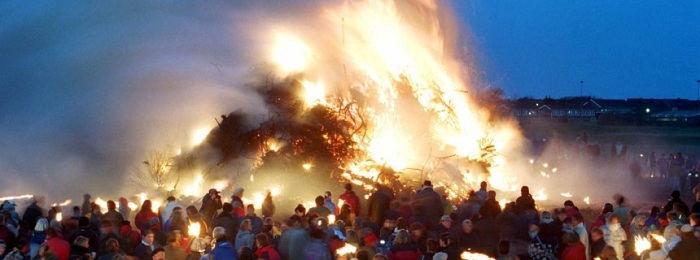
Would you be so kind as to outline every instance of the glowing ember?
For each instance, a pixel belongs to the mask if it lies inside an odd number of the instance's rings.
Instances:
[[[584,203],[588,205],[590,205],[591,201],[590,203],[590,197],[588,196],[584,198]]]
[[[191,222],[188,226],[188,235],[191,237],[198,237],[200,233],[201,229],[201,226],[199,222]]]
[[[556,168],[552,168],[552,171],[551,169],[552,173],[555,173],[559,170]]]
[[[466,260],[490,260],[494,259],[484,254],[474,253],[466,251],[460,255],[460,257],[461,259]]]
[[[9,196],[0,198],[0,201],[11,200],[26,199],[30,199],[34,197],[34,195],[26,194],[25,195],[13,196]]]
[[[306,163],[302,165],[302,167],[305,171],[309,171],[312,167],[313,165],[309,163]]]
[[[641,256],[643,252],[650,249],[651,247],[651,243],[648,239],[641,236],[637,236],[634,238],[635,246],[635,251],[639,257],[640,256]]]
[[[545,168],[548,168],[549,166],[549,164],[548,163],[544,163],[541,165]]]
[[[357,251],[357,247],[354,246],[348,243],[346,243],[345,246],[341,247],[342,248],[337,249],[336,253],[339,255],[344,256],[344,255],[353,254]]]
[[[662,244],[666,242],[666,240],[662,235],[656,234],[651,234],[651,237],[658,242]]]
[[[565,192],[567,193],[561,193],[561,196],[568,198],[573,197],[573,195],[569,192]]]

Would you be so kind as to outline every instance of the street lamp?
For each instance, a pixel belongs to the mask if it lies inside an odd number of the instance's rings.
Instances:
[[[580,108],[579,115],[582,119],[583,115],[582,113],[583,107],[583,102],[584,104],[583,94],[582,90],[584,81],[582,80],[580,80]]]

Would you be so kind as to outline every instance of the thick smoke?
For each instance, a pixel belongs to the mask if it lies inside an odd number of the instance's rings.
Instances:
[[[141,2],[43,2],[3,1],[0,5],[0,137],[0,172],[3,180],[0,185],[1,194],[33,193],[41,191],[45,195],[75,196],[84,192],[119,192],[123,187],[127,176],[153,150],[163,149],[167,146],[189,148],[192,131],[197,128],[210,128],[215,125],[214,117],[238,110],[253,115],[262,114],[264,108],[254,90],[244,88],[240,82],[252,64],[260,63],[262,46],[251,37],[255,31],[256,19],[266,19],[260,6],[215,2],[204,3],[155,1]],[[282,16],[294,13],[303,8],[269,4],[267,16]]]

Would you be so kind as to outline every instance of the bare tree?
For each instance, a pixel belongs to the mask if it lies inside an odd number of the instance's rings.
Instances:
[[[134,173],[133,181],[134,185],[142,190],[149,190],[153,189],[162,190],[169,190],[177,186],[179,181],[178,174],[173,170],[174,162],[174,155],[166,149],[161,151],[155,150],[150,153],[147,158],[140,167],[137,167]]]

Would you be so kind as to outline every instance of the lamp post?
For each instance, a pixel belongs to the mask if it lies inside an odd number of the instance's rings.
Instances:
[[[582,111],[583,109],[583,102],[584,104],[583,98],[583,94],[582,90],[584,81],[582,80],[580,80],[580,108],[579,115],[582,119],[583,117]]]

